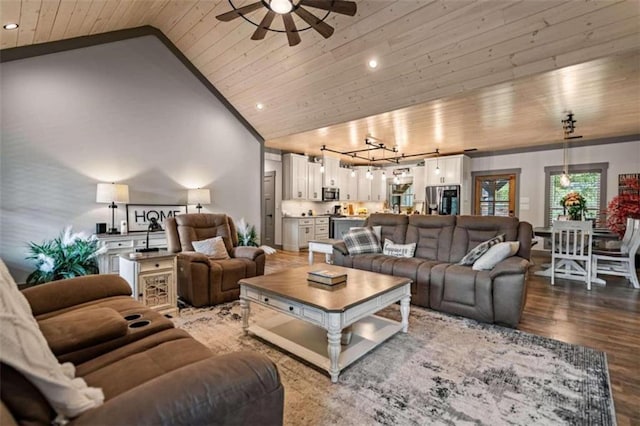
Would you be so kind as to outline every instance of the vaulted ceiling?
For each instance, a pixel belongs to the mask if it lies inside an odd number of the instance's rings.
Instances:
[[[562,138],[561,120],[569,109],[577,115],[577,133],[591,139],[640,134],[640,3],[636,0],[519,0],[357,1],[358,11],[355,17],[331,14],[326,21],[336,29],[329,40],[312,30],[301,32],[302,43],[290,48],[283,33],[269,33],[262,42],[249,39],[256,28],[241,19],[221,23],[214,17],[231,9],[228,0],[190,0],[0,0],[2,23],[19,22],[17,31],[0,30],[0,47],[4,49],[147,25],[160,29],[266,140],[267,146],[289,151],[319,154],[322,144],[341,151],[361,147],[368,133],[407,154],[433,151],[437,147],[444,153],[465,149],[492,150],[554,143]],[[373,71],[366,64],[373,57],[380,65]],[[233,1],[237,7],[256,1]],[[259,21],[264,11],[255,14]]]

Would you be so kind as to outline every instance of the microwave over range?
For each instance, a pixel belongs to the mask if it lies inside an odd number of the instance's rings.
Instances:
[[[339,201],[339,190],[340,189],[336,188],[323,187],[322,190],[322,201]]]

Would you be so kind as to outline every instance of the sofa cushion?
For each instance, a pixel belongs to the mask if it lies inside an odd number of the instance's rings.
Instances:
[[[513,241],[509,242],[501,242],[491,247],[478,259],[474,263],[472,269],[475,270],[491,270],[501,261],[516,254],[520,245],[518,241]]]
[[[381,251],[379,243],[374,233],[371,229],[365,227],[348,231],[343,238],[350,255],[353,255],[367,253],[378,253]]]
[[[365,222],[365,226],[381,226],[381,235],[382,241],[387,238],[399,244],[404,244],[405,242],[407,228],[409,220],[408,216],[395,214],[383,213],[376,213],[369,216]]]
[[[396,244],[392,241],[385,238],[383,248],[383,254],[398,257],[412,258],[414,255],[416,247],[416,243],[404,244]]]
[[[472,265],[485,253],[493,246],[503,241],[504,241],[504,234],[500,235],[490,239],[479,244],[468,252],[458,263],[460,265]]]
[[[3,362],[0,366],[0,376],[2,379],[2,384],[0,387],[0,394],[2,403],[6,405],[17,423],[20,425],[44,425],[51,424],[56,415],[52,408],[39,390],[21,374]],[[0,424],[6,424],[0,420]]]
[[[448,263],[452,237],[456,219],[456,216],[416,215],[409,216],[409,223],[405,243],[416,243],[416,248],[415,257],[431,260],[436,260]]]
[[[198,241],[192,241],[192,244],[196,252],[204,254],[213,259],[220,260],[225,259],[229,259],[230,257],[223,240],[221,236],[215,237]]]
[[[389,273],[390,275],[393,268],[393,264],[400,258],[385,255],[381,253],[367,253],[365,254],[361,254],[353,257],[353,268],[358,269],[381,273]]]
[[[512,217],[474,216],[458,216],[456,219],[456,225],[453,234],[449,262],[456,263],[460,261],[469,251],[482,242],[488,240],[501,234],[505,234],[505,241],[514,241],[518,240],[519,219]]]
[[[172,220],[175,220],[175,224],[181,249],[176,251],[194,251],[192,241],[198,241],[218,236],[222,237],[228,252],[233,248],[233,242],[231,230],[227,215],[223,214],[182,214],[167,222],[168,229],[173,225]],[[176,247],[172,247],[174,252]]]

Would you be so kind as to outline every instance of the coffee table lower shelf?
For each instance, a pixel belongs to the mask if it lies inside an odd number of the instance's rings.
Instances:
[[[331,375],[331,362],[328,352],[328,345],[327,330],[310,323],[278,313],[272,317],[259,323],[252,323],[246,330],[251,333],[329,372],[333,382],[337,382],[337,375]],[[351,343],[342,346],[338,359],[338,369],[341,371],[395,334],[401,331],[403,327],[401,323],[378,316],[372,315],[358,321],[351,326],[352,334]]]

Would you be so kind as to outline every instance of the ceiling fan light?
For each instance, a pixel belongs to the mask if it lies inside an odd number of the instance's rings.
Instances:
[[[288,0],[271,0],[269,6],[271,10],[279,14],[285,14],[290,12],[293,8],[293,7],[292,3]]]
[[[560,185],[565,188],[569,186],[570,186],[571,182],[569,175],[564,172],[563,172],[560,178]]]

